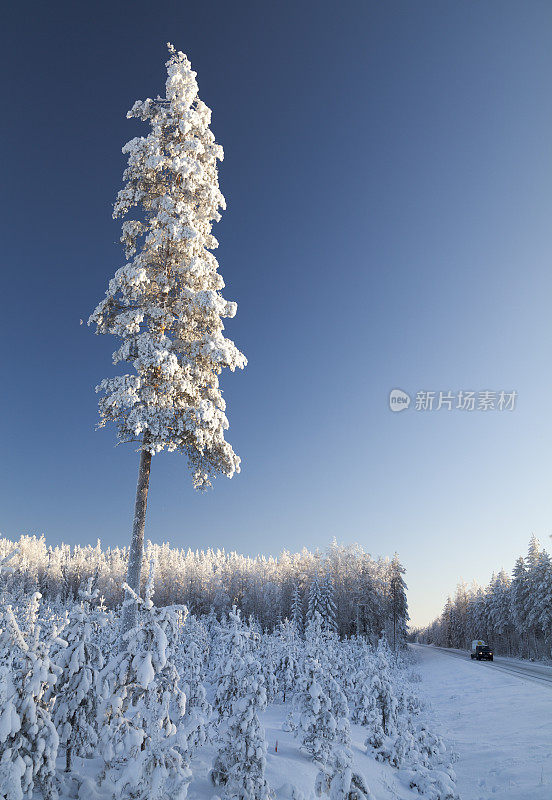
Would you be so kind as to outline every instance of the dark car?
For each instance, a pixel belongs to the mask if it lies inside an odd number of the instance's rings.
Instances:
[[[471,659],[482,660],[486,660],[493,661],[493,652],[488,645],[477,645],[474,651],[471,655]]]

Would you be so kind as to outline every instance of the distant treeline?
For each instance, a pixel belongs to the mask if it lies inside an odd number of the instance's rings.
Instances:
[[[374,559],[358,545],[344,546],[334,541],[324,554],[303,549],[300,553],[283,552],[277,557],[250,557],[222,550],[193,551],[148,543],[143,562],[155,559],[155,604],[160,605],[184,604],[196,615],[227,612],[236,604],[246,618],[251,614],[263,627],[271,630],[285,618],[301,621],[307,611],[313,582],[331,588],[335,612],[335,624],[340,637],[363,633],[376,642],[383,631],[389,642],[404,640],[408,617],[403,568],[398,557]],[[121,586],[125,579],[128,553],[125,548],[102,548],[99,540],[96,546],[47,546],[44,537],[22,536],[18,543],[0,537],[0,559],[17,548],[19,552],[9,561],[15,573],[0,578],[0,593],[3,581],[9,581],[11,593],[19,583],[22,593],[37,589],[47,598],[75,599],[82,581],[92,576],[107,607],[119,606],[122,598]],[[143,568],[142,573],[146,577],[149,569]]]
[[[527,556],[518,558],[511,576],[502,570],[493,576],[488,586],[484,588],[475,584],[468,588],[464,582],[458,585],[454,598],[448,598],[441,616],[426,628],[412,631],[410,638],[444,647],[466,648],[473,639],[482,639],[491,644],[495,652],[507,655],[541,658],[550,657],[552,644],[552,561],[549,553],[542,548],[536,537],[531,536]]]

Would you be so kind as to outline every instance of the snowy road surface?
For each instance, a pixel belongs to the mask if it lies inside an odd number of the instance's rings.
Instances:
[[[457,777],[457,786],[462,800],[552,800],[552,685],[549,681],[552,669],[511,659],[502,659],[494,663],[472,661],[468,654],[431,647],[411,645],[419,660],[418,670],[424,680],[419,684],[420,694],[429,700],[433,708],[434,726],[460,758],[454,766]]]
[[[508,657],[494,656],[494,662],[478,662],[482,665],[492,670],[505,671],[519,676],[526,679],[530,679],[537,683],[546,684],[552,689],[552,666]],[[435,648],[440,652],[462,658],[463,659],[469,658],[469,652],[450,648]]]

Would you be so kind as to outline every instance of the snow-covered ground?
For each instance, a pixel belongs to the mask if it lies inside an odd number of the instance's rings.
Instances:
[[[514,674],[504,671],[502,662],[520,663],[514,659],[502,659],[496,664],[472,661],[467,654],[461,659],[458,651],[451,653],[432,647],[412,645],[419,660],[418,669],[423,679],[418,691],[431,702],[434,727],[460,757],[454,766],[457,777],[457,787],[462,800],[550,800],[552,796],[552,683],[536,681],[531,675]]]
[[[468,655],[415,644],[411,648],[418,662],[415,669],[422,677],[421,683],[416,684],[416,691],[429,702],[424,715],[458,757],[454,767],[457,777],[457,787],[461,800],[550,800],[552,796],[552,684],[544,685],[494,669],[492,664],[473,662]],[[298,788],[307,800],[312,800],[317,766],[301,753],[294,735],[281,729],[289,708],[288,703],[272,705],[262,716],[268,748],[266,777],[273,790],[275,800],[291,800],[291,786]],[[355,768],[364,775],[375,800],[413,800],[422,797],[408,787],[405,773],[373,759],[363,746],[367,729],[351,724],[352,744]],[[192,761],[193,778],[188,791],[188,800],[211,800],[216,792],[208,777],[215,752],[214,747],[205,745]],[[91,796],[95,794],[95,778],[100,766],[99,760],[85,762],[77,758],[76,771],[92,778]],[[100,790],[99,797],[108,799],[108,795]],[[64,800],[73,793],[61,792]],[[58,768],[64,768],[61,756]]]
[[[314,788],[318,767],[307,757],[300,752],[298,743],[293,734],[282,730],[282,724],[289,710],[289,704],[270,707],[262,716],[268,746],[266,776],[273,792],[274,800],[292,800],[293,786],[301,792],[306,800],[316,800]],[[351,724],[352,745],[355,769],[364,776],[375,800],[423,800],[423,795],[408,787],[408,778],[406,772],[377,761],[367,753],[363,745],[367,734],[366,728]],[[193,777],[188,790],[188,800],[210,800],[222,793],[214,787],[209,777],[215,754],[215,747],[206,744],[191,762]],[[75,758],[75,775],[86,780],[78,794],[79,800],[111,800],[111,795],[98,786],[97,777],[103,765],[102,759],[85,759]],[[78,795],[75,789],[79,782],[68,778],[62,787],[60,800],[70,800]],[[63,776],[64,758],[62,754],[58,759],[59,774]]]
[[[291,800],[291,786],[297,787],[307,800],[315,800],[314,786],[318,768],[312,761],[300,752],[298,743],[293,734],[282,730],[282,724],[286,717],[289,707],[275,705],[269,708],[262,718],[265,729],[268,747],[266,777],[273,790],[276,800]],[[408,780],[405,772],[376,761],[373,757],[367,754],[364,744],[367,734],[366,728],[351,724],[352,747],[355,769],[364,776],[375,800],[423,800],[423,796],[408,787]],[[215,751],[213,747],[205,746],[191,764],[194,776],[188,792],[188,800],[209,800],[217,793],[208,777]]]

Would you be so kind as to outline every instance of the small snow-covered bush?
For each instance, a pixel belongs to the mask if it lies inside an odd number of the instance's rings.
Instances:
[[[376,751],[376,757],[385,758],[385,749],[381,749],[387,737],[392,736],[397,731],[398,713],[398,700],[391,677],[387,646],[382,638],[378,645],[377,657],[374,669],[370,676],[365,688],[367,705],[364,724],[368,727],[369,731],[365,746]]]
[[[55,780],[56,759],[59,740],[51,715],[53,702],[50,692],[58,677],[59,671],[51,661],[50,650],[57,641],[58,630],[53,630],[49,636],[42,638],[38,618],[41,597],[40,593],[33,593],[25,612],[26,627],[20,628],[10,604],[5,607],[2,620],[4,651],[1,658],[0,681],[0,796],[6,800],[23,800],[31,797],[36,789],[40,790],[45,800],[55,800],[58,795]],[[11,639],[11,650],[6,653],[5,648]]]
[[[265,774],[267,748],[263,729],[258,714],[266,708],[267,701],[265,683],[260,663],[254,657],[247,647],[250,633],[242,624],[239,613],[235,609],[230,615],[232,630],[230,658],[238,689],[236,693],[226,699],[224,716],[219,724],[218,751],[211,773],[211,778],[215,786],[224,786],[226,797],[233,800],[268,800],[270,793]]]
[[[56,664],[60,672],[55,688],[56,698],[54,712],[54,720],[61,742],[66,747],[66,771],[70,772],[72,753],[85,757],[94,755],[98,743],[99,673],[104,663],[103,655],[97,643],[93,641],[95,632],[101,624],[101,612],[91,612],[90,603],[97,597],[97,592],[92,592],[92,577],[79,592],[80,603],[74,605],[69,613],[64,635],[65,641],[55,657]]]
[[[327,763],[336,736],[337,724],[331,710],[332,706],[328,692],[324,690],[325,677],[319,662],[311,656],[306,656],[303,662],[294,697],[294,703],[297,719],[295,732],[301,742],[301,749],[309,755],[314,760],[323,764]]]
[[[344,748],[336,748],[331,768],[327,766],[318,773],[315,784],[315,792],[317,797],[327,796],[332,800],[374,800],[374,797],[365,781],[364,777],[352,769],[352,755],[350,751]]]
[[[144,600],[136,596],[130,587],[125,587],[130,598],[127,602],[135,602],[138,606],[137,626],[125,634],[126,648],[116,655],[105,667],[102,675],[106,700],[104,705],[105,723],[103,730],[103,754],[106,765],[103,775],[103,782],[116,799],[149,800],[153,797],[169,800],[184,800],[192,775],[189,767],[188,736],[183,723],[186,706],[186,698],[179,684],[179,675],[171,658],[169,642],[176,639],[178,620],[170,608],[156,609],[151,598],[153,594],[153,561]]]
[[[459,800],[459,795],[455,786],[455,773],[450,767],[446,769],[431,769],[420,764],[416,764],[412,769],[404,771],[410,788],[415,789],[424,796],[424,800]]]

